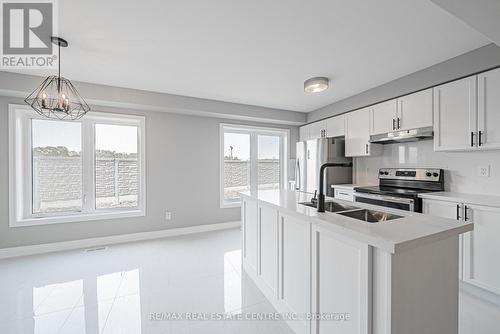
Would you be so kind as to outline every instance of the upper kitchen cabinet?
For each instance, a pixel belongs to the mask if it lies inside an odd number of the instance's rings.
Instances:
[[[408,130],[433,126],[433,89],[428,89],[422,91],[404,96],[397,99],[398,105],[397,115],[395,125],[397,130]]]
[[[448,83],[434,88],[434,147],[435,151],[453,151],[474,149],[477,144],[476,132],[477,126],[477,76],[470,77]]]
[[[391,132],[397,129],[397,100],[396,99],[388,101],[370,107],[370,135],[384,134],[385,133]]]
[[[500,69],[496,69],[478,75],[478,121],[477,144],[478,148],[483,149],[496,149],[500,148]]]
[[[433,126],[433,89],[426,90],[411,94],[375,105],[371,107],[370,116],[371,116],[370,133],[372,135],[384,134],[398,130],[409,130]]]
[[[341,115],[333,117],[332,117],[326,120],[326,136],[329,137],[338,137],[345,136],[345,115]]]
[[[345,154],[349,157],[379,155],[382,151],[382,147],[378,144],[372,144],[369,142],[370,138],[370,108],[364,108],[345,114]]]
[[[299,127],[299,141],[304,141],[308,140],[309,136],[309,131],[310,129],[308,125],[303,126]]]
[[[327,136],[327,124],[326,120],[323,120],[306,125],[299,128],[299,137],[301,141],[309,140],[311,139],[326,138]]]

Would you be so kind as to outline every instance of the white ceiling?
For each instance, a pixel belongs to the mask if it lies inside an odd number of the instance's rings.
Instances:
[[[210,0],[145,0],[141,1],[119,0],[59,0],[59,35],[69,40],[70,47],[63,52],[63,75],[73,80],[212,99],[305,112],[310,111],[490,43],[487,39],[429,1],[401,0],[322,0]],[[324,93],[311,95],[303,93],[303,80],[314,76],[328,76],[331,80],[331,88]]]

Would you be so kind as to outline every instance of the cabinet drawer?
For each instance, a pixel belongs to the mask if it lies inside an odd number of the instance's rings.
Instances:
[[[334,197],[338,199],[343,200],[354,202],[354,191],[343,189],[335,189],[334,192]]]

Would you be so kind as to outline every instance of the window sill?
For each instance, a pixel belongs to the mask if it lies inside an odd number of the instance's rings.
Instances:
[[[116,211],[112,211],[84,214],[79,214],[60,216],[51,217],[29,218],[15,220],[10,222],[9,227],[20,227],[55,224],[77,222],[81,222],[98,220],[102,220],[122,218],[137,217],[142,217],[146,215],[144,210],[136,209],[138,210]]]

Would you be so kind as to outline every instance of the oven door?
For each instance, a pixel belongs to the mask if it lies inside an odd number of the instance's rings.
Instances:
[[[359,202],[364,203],[381,206],[403,210],[412,212],[415,211],[415,200],[410,198],[399,197],[393,196],[374,194],[355,192],[354,195],[355,202]]]

